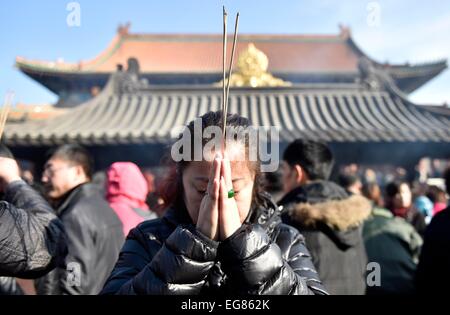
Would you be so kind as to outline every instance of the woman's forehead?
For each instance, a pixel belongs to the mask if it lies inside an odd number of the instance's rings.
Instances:
[[[242,143],[234,141],[227,143],[225,150],[225,153],[227,157],[230,161],[245,161],[246,159],[246,154],[245,145]],[[221,148],[211,147],[211,150],[204,149],[203,154],[203,158],[207,161],[212,161],[215,157],[217,153],[222,154]],[[214,149],[219,149],[218,151]]]
[[[193,176],[195,179],[199,179],[204,178],[208,180],[210,175],[213,162],[205,161],[194,161],[189,163],[188,167],[186,169],[187,175]],[[231,171],[233,179],[238,177],[242,178],[252,175],[251,171],[249,167],[249,163],[244,161],[230,161]]]

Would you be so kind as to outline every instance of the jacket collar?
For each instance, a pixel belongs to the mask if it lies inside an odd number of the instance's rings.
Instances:
[[[358,195],[353,195],[349,197],[343,188],[331,182],[323,181],[317,181],[298,188],[285,196],[281,201],[283,204],[283,217],[286,222],[295,226],[302,232],[307,231],[319,231],[327,235],[339,248],[344,249],[355,246],[361,242],[361,230],[363,221],[368,218],[371,212],[372,205],[368,199]]]
[[[59,201],[56,207],[56,211],[59,216],[65,211],[81,200],[82,198],[90,196],[97,192],[93,184],[89,183],[85,183],[79,185],[75,187],[64,195]]]
[[[348,196],[344,189],[333,182],[327,181],[314,181],[295,189],[284,196],[280,202],[284,206],[284,210],[294,222],[296,222],[307,228],[315,228],[323,224],[336,231],[345,231],[357,227],[370,215],[372,206],[369,200],[361,196],[356,195]]]
[[[320,180],[315,180],[317,181],[312,181],[304,185],[298,187],[294,189],[290,192],[285,195],[279,202],[279,204],[285,207],[289,204],[296,203],[302,203],[307,202],[312,204],[322,202],[329,200],[340,200],[344,199],[348,197],[348,195],[344,189],[338,185],[330,181]]]
[[[164,215],[164,219],[165,219],[170,223],[175,226],[182,225],[187,224],[185,225],[193,224],[192,219],[191,219],[187,210],[184,204],[181,205],[177,207],[174,206],[169,208],[168,209]]]
[[[278,224],[281,223],[281,207],[278,207],[272,198],[271,195],[266,192],[261,192],[259,195],[259,205],[252,208],[245,222],[251,223],[255,223],[261,225],[267,232],[270,235]]]

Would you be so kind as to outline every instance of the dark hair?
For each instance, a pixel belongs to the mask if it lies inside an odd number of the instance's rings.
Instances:
[[[194,158],[194,154],[193,145],[200,140],[195,140],[194,126],[195,120],[189,123],[186,127],[189,130],[191,139],[191,155],[189,159],[176,162],[168,154],[164,157],[163,162],[168,168],[167,175],[159,188],[159,194],[163,200],[166,208],[171,206],[180,207],[184,202],[183,197],[182,174],[184,170]],[[200,117],[202,134],[207,127],[214,126],[221,126],[223,116],[222,111],[210,111]],[[259,204],[259,193],[262,189],[262,183],[259,161],[248,161],[250,169],[255,173],[255,179],[252,204]],[[245,128],[250,127],[249,119],[235,114],[227,114],[227,133],[234,129]],[[248,133],[246,136],[240,140],[244,142],[246,152],[245,152],[247,158],[250,151]],[[214,137],[202,137],[202,147]],[[230,141],[239,141],[236,137]],[[181,134],[178,139],[179,141],[183,135]]]
[[[358,177],[354,175],[348,174],[340,174],[338,178],[338,184],[343,187],[346,188],[348,188],[360,181]]]
[[[93,161],[92,157],[88,151],[83,147],[79,145],[75,144],[67,144],[59,147],[54,151],[50,153],[50,158],[55,158],[63,160],[70,163],[74,165],[81,166],[86,176],[90,179],[92,179],[93,171]]]
[[[362,194],[368,199],[374,202],[375,205],[379,207],[383,207],[384,204],[383,201],[381,190],[378,184],[376,183],[367,183],[363,185],[362,190]]]
[[[0,157],[7,158],[15,159],[12,153],[6,145],[2,144],[0,144]]]
[[[282,174],[280,169],[277,170],[273,172],[269,172],[264,174],[264,185],[265,191],[266,191],[272,194],[277,194],[283,191],[283,189]]]
[[[449,195],[450,193],[450,167],[446,169],[444,173],[444,179],[446,187],[446,190]]]
[[[390,198],[394,198],[400,191],[400,186],[404,184],[408,185],[408,187],[410,187],[409,183],[406,181],[401,180],[397,180],[387,184],[385,188],[386,196]]]
[[[411,188],[408,182],[403,180],[395,180],[395,181],[388,183],[385,188],[386,199],[385,206],[391,211],[394,207],[394,198],[400,191],[400,187],[404,184],[408,186],[411,190]]]
[[[446,195],[444,190],[436,186],[429,186],[426,195],[433,203],[441,202],[444,203],[446,202]]]
[[[329,148],[325,143],[309,140],[297,139],[288,145],[283,155],[283,160],[287,162],[291,166],[300,165],[311,181],[319,179],[325,180],[329,178],[334,162],[333,154]]]

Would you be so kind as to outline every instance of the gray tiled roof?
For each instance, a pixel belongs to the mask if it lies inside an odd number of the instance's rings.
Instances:
[[[433,112],[423,107],[412,104],[407,99],[391,90],[383,88],[371,89],[359,84],[335,85],[324,86],[301,86],[285,88],[257,89],[233,89],[230,93],[229,113],[238,113],[249,118],[255,126],[280,126],[280,140],[287,141],[300,137],[335,142],[450,142],[450,115]],[[118,85],[113,76],[106,88],[94,99],[69,111],[63,115],[43,121],[30,121],[18,124],[8,123],[5,132],[5,142],[10,145],[52,145],[74,142],[90,145],[169,142],[172,127],[185,125],[190,121],[208,111],[219,110],[221,102],[221,89],[212,87],[187,87],[156,88],[146,85]]]

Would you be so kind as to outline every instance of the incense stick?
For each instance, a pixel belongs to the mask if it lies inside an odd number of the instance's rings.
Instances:
[[[5,101],[0,111],[0,140],[1,140],[3,133],[4,129],[7,119],[10,109],[11,104],[14,94],[15,93],[9,92],[8,92],[5,97]]]
[[[222,128],[223,138],[225,142],[226,116],[224,110],[225,112],[226,100],[227,97],[225,81],[226,79],[226,61],[227,39],[227,13],[224,5],[223,8],[223,75],[222,86],[223,90],[222,105],[222,112],[223,116],[222,121]]]
[[[234,33],[232,50],[231,55],[226,86],[225,85],[225,74],[224,72],[223,85],[224,92],[223,103],[223,107],[222,111],[223,115],[223,143],[225,148],[226,129],[226,125],[228,108],[230,81],[231,76],[234,58],[235,50],[237,39],[238,26],[239,18],[239,11],[236,16]],[[225,58],[224,56],[223,65],[225,68]],[[226,45],[226,40],[224,40],[224,45]],[[226,32],[223,37],[226,38]],[[226,50],[226,46],[224,46],[224,51]],[[226,14],[225,10],[223,14]]]
[[[225,114],[227,114],[228,110],[229,95],[230,81],[232,72],[232,68],[234,59],[235,50],[237,39],[238,26],[239,18],[239,11],[236,15],[235,23],[235,27],[234,34],[232,50],[230,62],[229,66],[227,83],[226,90],[225,109]]]

